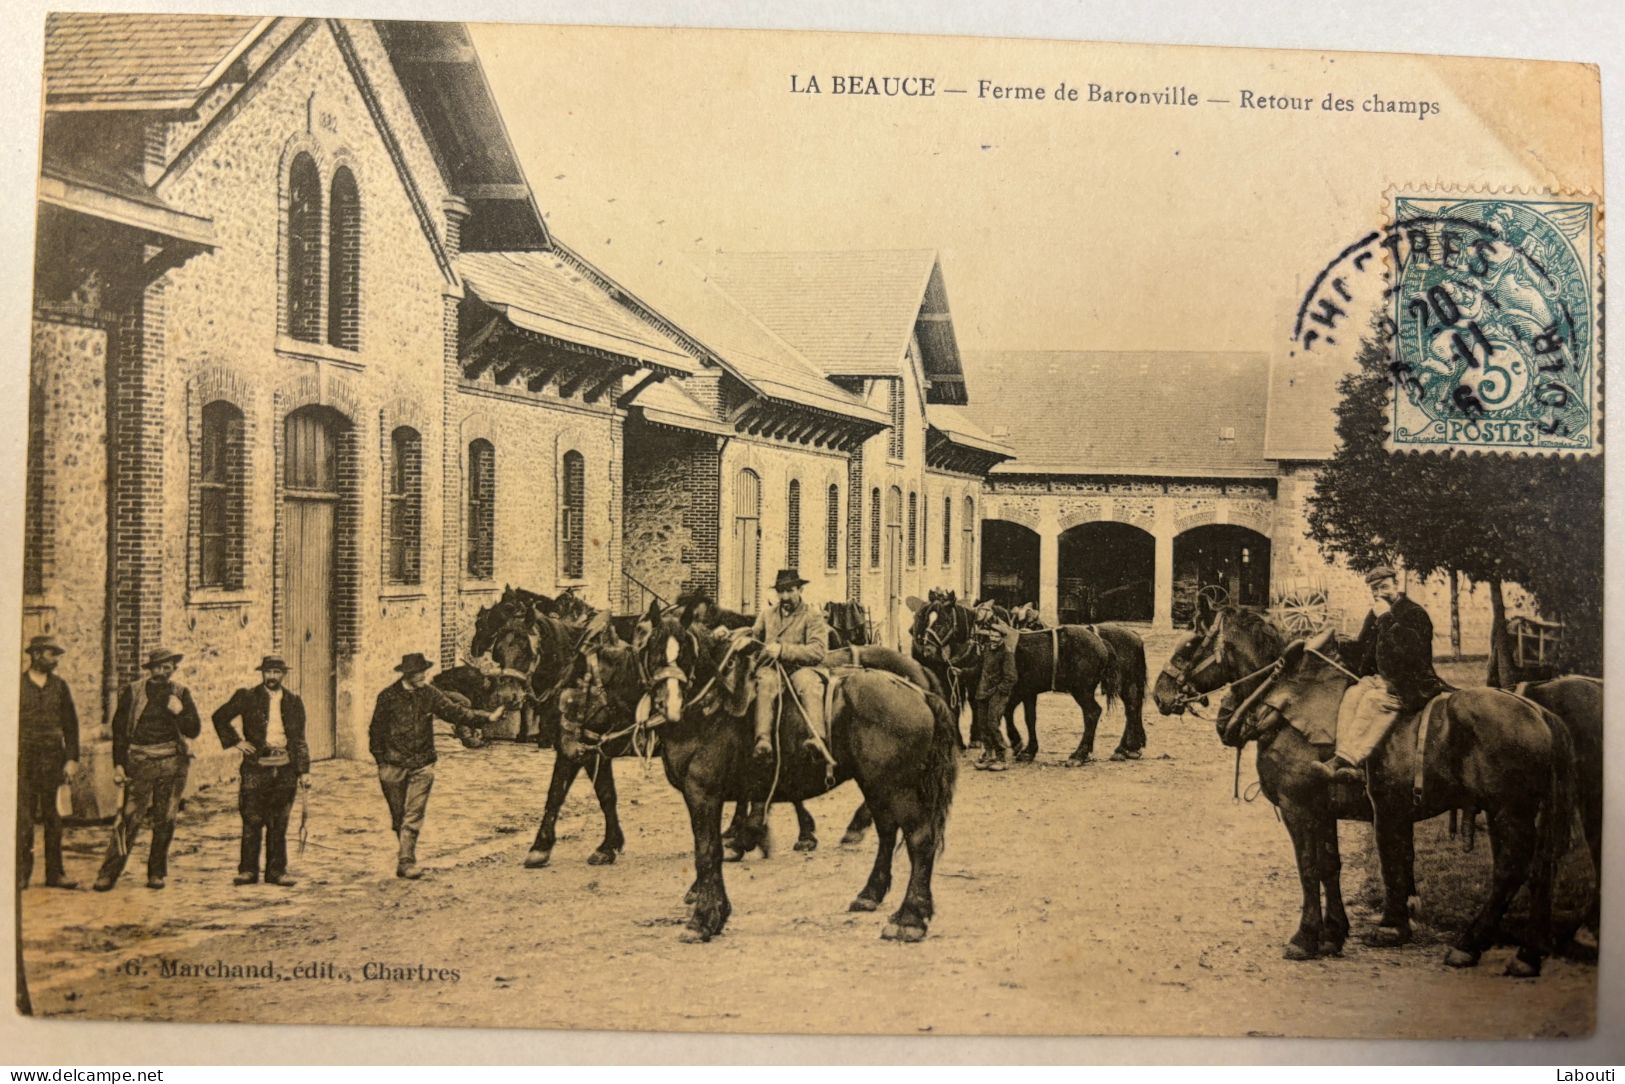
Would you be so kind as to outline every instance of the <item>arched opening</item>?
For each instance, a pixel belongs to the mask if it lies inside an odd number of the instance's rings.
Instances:
[[[287,334],[302,341],[316,342],[321,340],[322,250],[322,195],[319,176],[313,158],[301,152],[294,160],[289,173],[286,230],[286,258],[284,291],[286,302]]]
[[[1040,540],[1036,532],[1022,525],[1004,520],[986,519],[982,525],[982,553],[979,597],[1007,606],[1038,601],[1039,588]],[[944,529],[944,548],[951,537],[951,529]],[[952,507],[951,499],[945,506],[945,520]]]
[[[1211,615],[1215,609],[1230,604],[1262,608],[1269,605],[1270,564],[1271,550],[1269,538],[1244,526],[1228,524],[1211,524],[1192,528],[1176,536],[1173,543],[1174,582],[1172,604],[1172,620],[1176,626],[1188,626]]]
[[[1153,616],[1155,568],[1155,543],[1152,534],[1126,523],[1099,521],[1080,524],[1063,532],[1059,539],[1058,568],[1058,615],[1060,622],[1085,624],[1106,621],[1150,622]]]

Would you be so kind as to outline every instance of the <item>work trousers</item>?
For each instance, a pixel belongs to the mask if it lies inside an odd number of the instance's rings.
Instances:
[[[427,804],[435,777],[433,764],[411,769],[379,762],[378,771],[381,788],[390,809],[392,831],[396,833],[403,857],[409,856],[425,817]]]
[[[1350,764],[1362,765],[1387,734],[1400,714],[1401,705],[1383,678],[1377,675],[1368,675],[1349,689],[1339,707],[1336,754]]]
[[[121,875],[137,841],[142,823],[151,818],[152,836],[147,865],[149,879],[167,877],[167,857],[189,769],[190,758],[177,743],[155,746],[130,746],[127,759],[124,800],[99,876],[100,881],[113,882]]]
[[[258,875],[262,843],[265,850],[265,878],[272,881],[286,873],[288,860],[286,835],[298,784],[297,773],[291,764],[273,767],[261,767],[246,759],[243,764],[239,790],[239,808],[242,821],[239,873]]]
[[[64,879],[62,848],[62,823],[56,807],[56,791],[62,780],[65,762],[61,749],[32,750],[24,746],[19,757],[16,830],[17,852],[17,884],[25,887],[31,879],[34,862],[34,838],[36,822],[43,826],[46,878],[48,884]]]

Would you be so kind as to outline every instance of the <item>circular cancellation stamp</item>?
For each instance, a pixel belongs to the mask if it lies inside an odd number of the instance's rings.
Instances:
[[[1601,450],[1601,353],[1599,313],[1602,294],[1599,207],[1595,199],[1445,189],[1392,190],[1385,201],[1388,223],[1350,246],[1322,271],[1300,306],[1293,338],[1304,351],[1336,342],[1335,335],[1375,284],[1371,272],[1382,272],[1380,326],[1391,343],[1388,445],[1395,450],[1432,451],[1460,450],[1534,454],[1595,454]]]

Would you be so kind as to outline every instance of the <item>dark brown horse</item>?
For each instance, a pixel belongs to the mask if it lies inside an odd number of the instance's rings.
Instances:
[[[707,941],[722,931],[731,910],[722,876],[721,809],[726,801],[792,801],[813,797],[848,779],[855,779],[875,819],[879,843],[871,876],[850,906],[853,911],[875,911],[890,889],[892,859],[900,832],[909,851],[912,875],[902,905],[889,919],[881,936],[907,941],[922,940],[934,912],[930,878],[935,857],[943,842],[957,768],[954,727],[944,702],[892,674],[860,668],[840,675],[830,696],[829,746],[837,764],[827,773],[823,757],[802,747],[805,727],[788,696],[779,722],[776,755],[766,766],[753,759],[750,715],[754,667],[764,662],[757,645],[701,635],[653,606],[646,618],[648,632],[634,649],[650,700],[649,726],[658,728],[660,752],[669,782],[682,793],[690,815],[695,851],[694,905],[683,940]]]
[[[1148,683],[1143,641],[1132,630],[1116,625],[1083,626],[1065,625],[1048,630],[1020,632],[1016,643],[1013,680],[990,671],[1005,664],[993,653],[1005,651],[1003,643],[993,642],[984,649],[975,710],[985,715],[977,729],[984,734],[1016,700],[1035,704],[1038,695],[1046,691],[1067,692],[1082,710],[1084,727],[1079,744],[1067,760],[1069,764],[1084,764],[1091,758],[1097,727],[1104,709],[1094,698],[1097,689],[1109,705],[1120,699],[1125,710],[1125,727],[1112,760],[1140,759],[1146,744],[1142,713]],[[1039,749],[1034,710],[1028,714],[1028,742],[1017,752],[1017,760],[1034,760]],[[991,755],[1002,761],[1003,749],[1000,742]]]
[[[1385,890],[1383,914],[1372,943],[1390,945],[1410,940],[1408,898],[1415,894],[1412,824],[1461,805],[1488,811],[1495,864],[1491,894],[1445,959],[1452,966],[1473,966],[1489,943],[1510,898],[1532,870],[1532,929],[1507,971],[1516,976],[1535,976],[1550,945],[1551,892],[1557,860],[1566,844],[1573,797],[1573,756],[1567,728],[1557,717],[1498,689],[1464,689],[1449,693],[1419,754],[1421,712],[1402,719],[1368,761],[1366,795],[1328,785],[1315,764],[1332,750],[1311,743],[1299,727],[1316,730],[1333,718],[1352,677],[1329,653],[1330,633],[1283,647],[1275,627],[1253,612],[1234,608],[1221,612],[1197,646],[1181,645],[1182,665],[1159,678],[1158,702],[1177,708],[1226,686],[1216,726],[1222,742],[1235,749],[1255,740],[1261,792],[1278,808],[1294,844],[1303,898],[1299,924],[1284,952],[1289,960],[1340,954],[1350,929],[1340,885],[1341,862],[1336,832],[1337,819],[1373,819]]]

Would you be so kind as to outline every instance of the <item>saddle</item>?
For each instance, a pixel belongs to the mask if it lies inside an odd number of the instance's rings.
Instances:
[[[1456,689],[1447,688],[1430,697],[1421,708],[1415,711],[1401,711],[1396,715],[1379,744],[1384,744],[1409,725],[1413,718],[1417,724],[1414,764],[1413,793],[1418,804],[1422,802],[1425,770],[1425,758],[1430,733],[1436,731],[1442,723],[1445,702]],[[1323,759],[1337,744],[1339,725],[1353,715],[1358,699],[1370,694],[1371,690],[1351,685],[1344,693],[1338,711],[1331,719],[1329,725],[1322,719],[1309,724],[1292,717],[1288,722],[1317,748]]]

